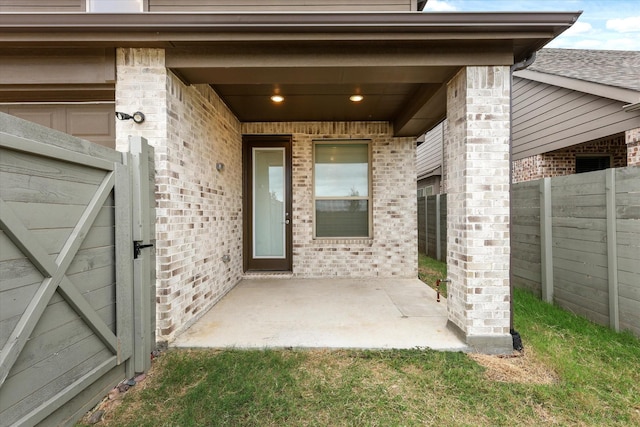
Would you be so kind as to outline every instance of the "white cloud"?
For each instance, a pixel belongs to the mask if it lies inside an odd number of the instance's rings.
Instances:
[[[449,4],[444,0],[428,0],[426,5],[424,9],[424,11],[435,11],[439,12],[446,11],[455,11],[456,9],[455,7]]]
[[[621,19],[613,19],[607,20],[606,25],[606,29],[613,30],[619,32],[640,32],[640,16],[635,16],[633,17],[628,17]]]
[[[563,33],[563,35],[570,36],[582,35],[582,34],[590,32],[593,28],[591,24],[587,22],[576,22],[576,23]]]

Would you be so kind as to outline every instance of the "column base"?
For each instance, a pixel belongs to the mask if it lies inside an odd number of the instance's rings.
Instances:
[[[447,323],[447,327],[459,336],[470,347],[470,351],[485,354],[510,354],[514,351],[513,344],[513,338],[511,334],[473,335],[468,335],[464,332],[454,323],[449,320]]]

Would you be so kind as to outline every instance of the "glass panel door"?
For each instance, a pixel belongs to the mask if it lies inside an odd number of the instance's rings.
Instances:
[[[291,137],[284,135],[263,136],[259,135],[244,135],[243,140],[243,263],[244,271],[292,271],[292,189],[291,176],[292,172]]]
[[[286,257],[285,238],[285,225],[288,219],[286,211],[285,170],[285,149],[280,147],[273,148],[253,148],[253,184],[253,257],[257,259],[263,258],[282,259]]]

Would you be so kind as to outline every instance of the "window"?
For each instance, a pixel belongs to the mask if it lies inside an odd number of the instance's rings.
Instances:
[[[104,13],[120,13],[143,12],[143,0],[87,0],[87,12]]]
[[[320,238],[347,238],[360,237],[365,238],[371,236],[371,212],[370,145],[368,141],[324,141],[314,143],[314,177],[315,237]]]
[[[433,185],[429,185],[418,189],[417,191],[418,197],[424,197],[428,196],[433,195]]]
[[[588,172],[602,170],[610,168],[611,158],[608,154],[604,156],[576,156],[576,173]]]

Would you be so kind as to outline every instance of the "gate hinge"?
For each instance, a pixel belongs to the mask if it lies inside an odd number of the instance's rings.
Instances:
[[[133,241],[134,259],[136,259],[140,256],[141,249],[151,247],[153,247],[153,244],[142,244],[142,241]]]

